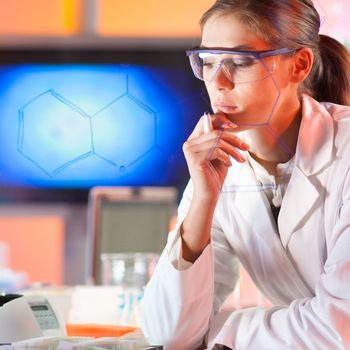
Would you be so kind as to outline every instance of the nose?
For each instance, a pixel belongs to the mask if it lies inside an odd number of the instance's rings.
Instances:
[[[220,65],[217,70],[211,82],[211,86],[212,85],[218,90],[229,91],[233,89],[235,85],[232,78],[233,78],[230,72],[225,65]]]

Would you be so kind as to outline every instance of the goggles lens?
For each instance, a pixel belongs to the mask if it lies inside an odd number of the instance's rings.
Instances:
[[[262,80],[272,74],[276,67],[277,59],[277,54],[281,51],[283,55],[291,51],[286,52],[279,50],[271,50],[271,54],[266,54],[262,57],[256,54],[247,52],[235,53],[223,52],[216,53],[215,50],[208,52],[210,50],[190,50],[188,54],[193,72],[196,77],[206,82],[211,82],[220,71],[235,84],[252,82]]]

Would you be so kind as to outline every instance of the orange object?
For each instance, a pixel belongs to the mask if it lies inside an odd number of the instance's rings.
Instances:
[[[63,283],[64,265],[64,246],[65,224],[64,217],[56,215],[15,215],[8,216],[0,215],[0,241],[4,241],[9,247],[9,267],[16,271],[24,271],[28,273],[29,283],[38,282],[49,283],[53,285],[60,285]]]
[[[198,22],[201,14],[213,4],[214,0],[179,0],[175,1],[153,0],[144,1],[144,0],[125,1],[107,0],[101,0],[98,2],[98,9],[96,13],[96,26],[98,34],[104,36],[133,37],[177,38],[182,37],[189,38],[196,37],[200,38],[200,28]]]
[[[124,326],[100,325],[94,324],[67,324],[66,326],[67,336],[84,336],[97,337],[95,338],[102,337],[119,337],[132,332],[136,330],[136,327]]]
[[[8,1],[0,0],[0,36],[9,36],[13,35],[26,36],[68,36],[77,34],[81,31],[83,7],[83,0],[24,0]]]

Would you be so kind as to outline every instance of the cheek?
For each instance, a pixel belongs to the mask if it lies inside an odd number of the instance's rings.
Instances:
[[[240,114],[236,116],[241,118],[243,123],[254,124],[262,124],[268,122],[274,107],[276,100],[278,99],[279,93],[274,84],[270,84],[266,80],[254,83],[237,88],[237,98],[240,102]]]
[[[263,80],[254,82],[247,84],[238,84],[225,96],[238,107],[237,112],[229,116],[228,118],[239,125],[259,125],[269,123],[275,106],[278,101],[280,94],[280,89],[275,81],[270,77]],[[215,98],[215,90],[209,91],[207,92]]]
[[[278,101],[281,91],[276,81],[270,77],[263,80],[246,84],[236,84],[232,90],[223,92],[216,89],[212,86],[207,86],[208,95],[209,95],[214,112],[218,112],[213,105],[221,95],[225,101],[228,101],[237,106],[237,112],[229,115],[228,118],[239,125],[259,125],[268,123],[274,110],[274,106]]]
[[[237,86],[237,95],[239,95],[241,100],[243,101],[246,108],[257,108],[259,109],[269,107],[275,100],[278,97],[280,89],[279,89],[277,84],[276,84],[271,77],[266,79],[248,84],[242,84],[241,86]]]
[[[212,107],[213,109],[213,106],[217,98],[218,94],[216,90],[216,89],[213,88],[207,85],[206,86],[206,90],[208,94]]]
[[[263,123],[268,122],[275,105],[277,102],[280,95],[280,89],[271,77],[266,79],[243,86],[239,90],[237,87],[237,94],[239,95],[242,102],[242,114],[250,118],[255,119],[259,123]]]

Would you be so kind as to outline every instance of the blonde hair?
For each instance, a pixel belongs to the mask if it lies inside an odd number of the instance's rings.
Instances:
[[[325,35],[319,35],[320,17],[311,0],[218,0],[201,16],[200,23],[202,29],[209,18],[233,13],[238,14],[242,22],[246,24],[274,48],[280,48],[285,47],[297,50],[306,47],[312,49],[315,58],[313,66],[309,75],[300,88],[302,92],[306,92],[319,101],[350,105],[350,55],[345,46],[333,38]]]

